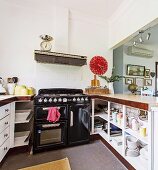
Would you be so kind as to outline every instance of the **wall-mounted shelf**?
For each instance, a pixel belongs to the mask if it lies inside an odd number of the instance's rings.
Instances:
[[[35,53],[35,60],[40,63],[55,64],[74,65],[72,66],[82,66],[87,64],[87,57],[85,56],[75,55],[62,53],[52,52],[44,52],[46,51],[35,50],[34,55]]]

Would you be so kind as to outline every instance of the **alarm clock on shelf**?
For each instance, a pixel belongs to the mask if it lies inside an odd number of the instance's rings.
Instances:
[[[52,46],[51,42],[53,39],[54,38],[48,35],[41,35],[40,37],[43,41],[40,43],[41,51],[51,51]]]

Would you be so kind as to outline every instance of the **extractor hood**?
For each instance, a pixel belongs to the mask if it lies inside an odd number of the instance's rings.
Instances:
[[[87,58],[88,57],[84,56],[69,54],[62,53],[52,52],[41,51],[39,50],[35,50],[35,60],[40,63],[55,64],[74,65],[72,66],[82,66],[87,64]]]

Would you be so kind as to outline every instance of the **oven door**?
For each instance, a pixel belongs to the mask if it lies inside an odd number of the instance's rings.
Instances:
[[[65,146],[67,143],[67,121],[59,121],[61,122],[51,123],[39,124],[35,124],[34,135],[34,150],[42,149],[53,148],[57,147],[58,146]]]
[[[35,106],[35,121],[41,121],[39,122],[47,121],[47,119],[48,111],[50,107],[58,107],[59,109],[60,115],[61,113],[60,120],[65,119],[67,119],[67,105],[52,105],[50,106]]]
[[[69,145],[73,145],[85,143],[89,142],[90,138],[90,113],[89,108],[90,110],[90,104],[71,104],[69,108],[68,131],[68,143]]]

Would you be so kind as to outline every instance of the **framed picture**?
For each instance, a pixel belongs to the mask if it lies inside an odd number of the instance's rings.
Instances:
[[[133,84],[134,82],[134,78],[130,77],[125,77],[125,84],[129,85],[127,84]]]
[[[127,75],[134,76],[144,76],[145,72],[145,66],[135,65],[128,64],[127,67]]]
[[[150,69],[145,69],[145,78],[150,78]]]
[[[135,78],[135,84],[140,88],[144,86],[144,78]]]
[[[144,86],[152,86],[152,79],[144,79]]]

